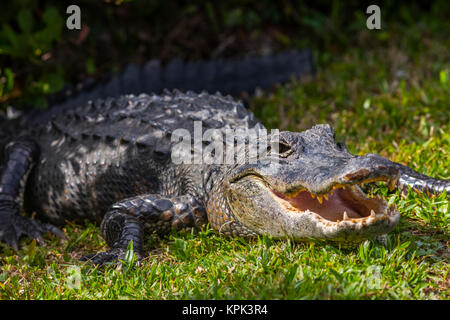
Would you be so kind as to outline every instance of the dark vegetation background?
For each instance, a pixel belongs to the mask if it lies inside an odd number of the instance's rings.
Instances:
[[[186,60],[207,59],[215,57],[237,57],[252,54],[259,55],[288,49],[310,47],[314,49],[316,63],[320,66],[329,64],[335,59],[340,59],[340,53],[353,46],[386,44],[396,34],[409,34],[406,44],[410,50],[418,50],[429,33],[448,35],[450,15],[448,2],[444,0],[424,2],[420,4],[395,1],[377,2],[381,7],[383,31],[370,31],[365,28],[367,16],[364,12],[371,1],[320,1],[308,2],[287,0],[279,1],[262,0],[226,1],[126,1],[93,1],[17,0],[13,1],[2,1],[0,15],[0,103],[3,110],[8,105],[46,107],[45,95],[59,91],[68,83],[75,84],[89,77],[95,77],[119,70],[130,62],[143,63],[151,59],[159,59],[164,63],[176,57]],[[82,16],[82,31],[68,30],[66,26],[66,8],[71,4],[80,5]],[[409,33],[412,25],[416,34]]]

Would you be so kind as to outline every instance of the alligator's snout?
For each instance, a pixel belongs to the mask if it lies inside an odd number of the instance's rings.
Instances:
[[[346,175],[345,176],[346,181],[359,180],[367,179],[371,172],[369,170],[365,169],[361,169],[357,171]]]
[[[399,170],[393,166],[387,167],[384,165],[376,165],[372,170],[364,168],[358,170],[347,174],[344,177],[346,181],[362,181],[370,179],[370,177],[379,176],[383,176],[387,179],[397,178],[399,174]]]
[[[342,181],[343,183],[354,184],[364,184],[377,181],[386,181],[390,189],[392,191],[400,177],[399,169],[390,161],[376,154],[369,154],[364,156],[352,158],[349,162],[345,169]]]

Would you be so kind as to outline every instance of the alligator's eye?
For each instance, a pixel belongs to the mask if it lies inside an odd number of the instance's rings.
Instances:
[[[284,141],[279,141],[278,144],[278,156],[284,158],[288,157],[294,151],[288,143]],[[272,152],[273,146],[269,145],[267,147],[267,154],[271,154]]]
[[[282,155],[286,155],[286,156],[290,154],[293,150],[292,150],[290,145],[285,142],[281,141],[280,140],[279,149],[279,154]]]

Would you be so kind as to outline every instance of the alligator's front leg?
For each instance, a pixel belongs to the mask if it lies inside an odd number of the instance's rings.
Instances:
[[[23,201],[23,195],[28,176],[38,158],[39,153],[39,149],[36,143],[32,140],[28,138],[21,138],[8,144],[5,149],[6,154],[4,167],[0,177],[0,242],[4,242],[12,247],[17,251],[19,238],[24,235],[43,243],[42,233],[49,231],[61,237],[65,237],[63,233],[55,227],[49,224],[42,224],[33,219],[21,216]]]
[[[199,226],[206,222],[206,214],[201,203],[191,196],[181,196],[171,198],[153,194],[149,194],[130,198],[119,202],[113,205],[110,210],[106,213],[101,225],[101,233],[107,243],[111,249],[107,251],[83,256],[82,260],[89,260],[95,264],[102,264],[124,258],[128,246],[131,240],[133,244],[133,251],[139,260],[142,256],[144,230],[145,232],[167,233],[171,229],[179,230],[185,228],[191,228]]]

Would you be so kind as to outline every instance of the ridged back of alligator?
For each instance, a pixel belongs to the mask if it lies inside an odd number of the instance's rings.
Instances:
[[[126,143],[131,143],[149,147],[154,147],[160,140],[165,146],[169,147],[172,132],[177,129],[187,129],[193,138],[195,121],[201,123],[202,129],[221,129],[242,127],[249,128],[259,124],[252,113],[245,108],[241,102],[236,102],[232,97],[219,94],[211,95],[205,92],[199,93],[189,92],[183,93],[176,90],[172,92],[168,91],[161,95],[152,95],[142,94],[138,96],[129,95],[90,102],[53,117],[44,123],[31,127],[29,134],[42,136],[47,132],[54,130],[69,138],[78,140],[84,137],[91,136],[98,139],[119,139]]]

